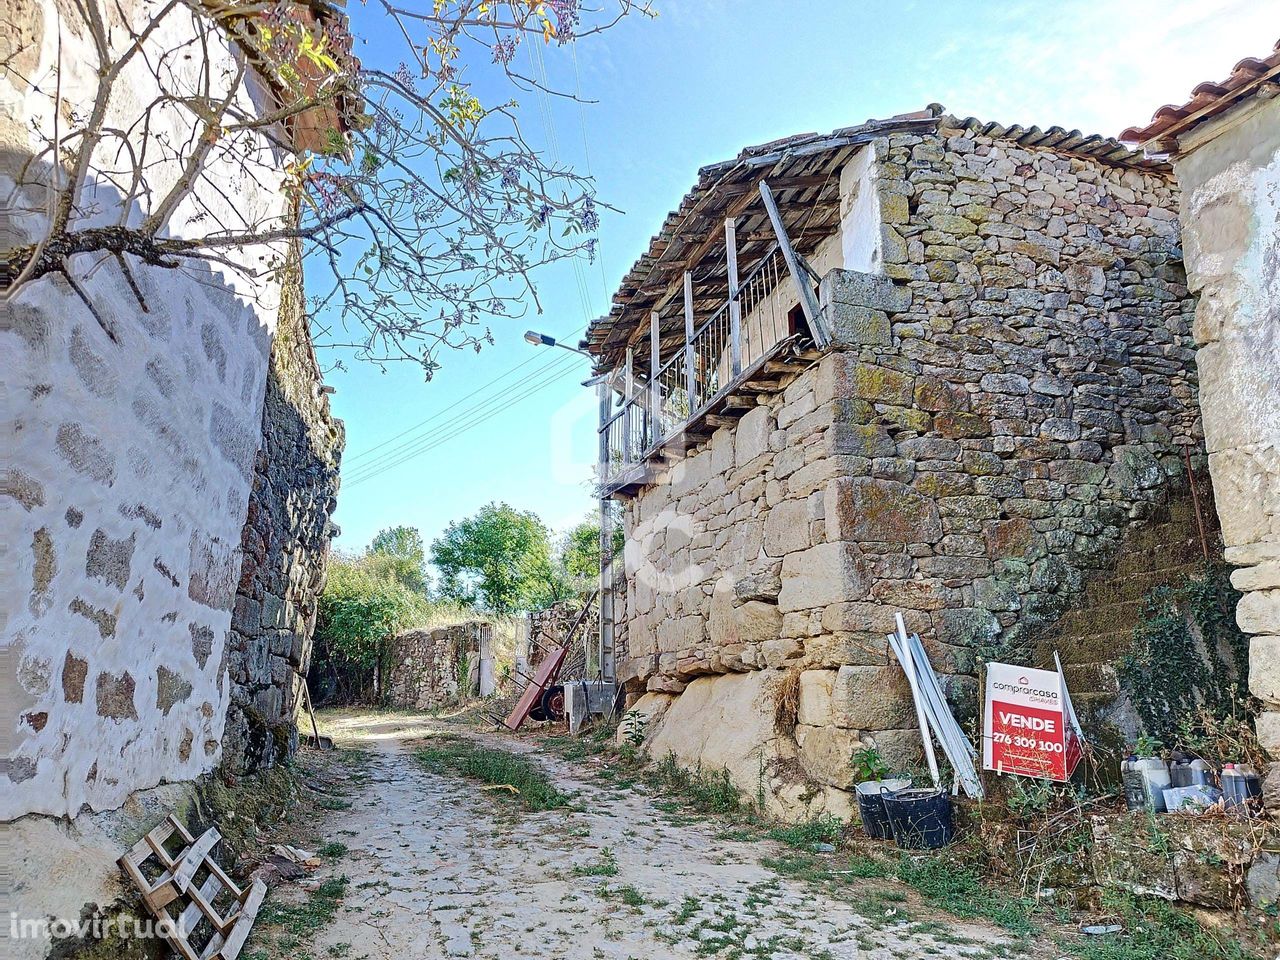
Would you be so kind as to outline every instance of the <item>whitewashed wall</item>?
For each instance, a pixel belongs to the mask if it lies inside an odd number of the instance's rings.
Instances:
[[[110,336],[63,281],[48,276],[23,290],[0,324],[0,368],[5,386],[4,449],[8,452],[0,482],[0,703],[0,821],[33,812],[64,815],[119,806],[131,792],[167,781],[190,780],[217,763],[228,696],[224,659],[254,458],[259,445],[263,394],[277,304],[275,284],[223,265],[166,269],[133,265],[146,308],[133,296],[117,263],[85,255],[74,260],[85,289],[111,329]],[[191,236],[285,215],[280,156],[257,140],[247,165],[211,160],[198,202],[186,201],[170,223],[170,235]],[[65,6],[43,0],[18,10],[17,32],[32,42],[20,65],[42,91],[53,91],[60,34],[63,110],[86,112],[94,94],[96,56],[82,24],[58,21]],[[123,76],[109,124],[125,129],[159,92],[154,66],[169,90],[192,90],[200,55],[192,15],[181,8],[157,31]],[[121,171],[111,172],[116,145],[96,158],[93,223],[137,222],[176,175],[176,161],[158,146],[192,136],[186,116],[171,110],[152,116],[147,194],[127,212],[121,210]],[[0,193],[11,195],[14,167],[51,126],[51,105],[12,72],[0,74]],[[216,32],[208,42],[215,81],[235,67],[234,53]],[[40,214],[19,212],[4,232],[5,242],[39,233]],[[262,267],[273,251],[258,248],[230,254],[235,262]],[[156,7],[132,3],[124,8],[134,24]],[[121,48],[128,35],[111,11],[112,38]],[[38,210],[44,194],[29,192],[16,200]],[[241,107],[256,114],[254,99],[242,92]]]
[[[1236,613],[1240,627],[1252,636],[1250,652],[1250,688],[1265,706],[1258,720],[1258,737],[1271,752],[1280,752],[1280,99],[1242,106],[1229,114],[1204,129],[1205,140],[1175,164],[1184,193],[1182,217],[1189,285],[1200,294],[1195,329],[1205,441],[1228,561],[1239,566],[1231,581],[1245,593]]]

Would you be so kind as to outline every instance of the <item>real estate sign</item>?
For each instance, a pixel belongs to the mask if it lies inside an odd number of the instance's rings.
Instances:
[[[1066,782],[1083,754],[1083,740],[1061,673],[989,662],[987,669],[983,757],[985,770]]]

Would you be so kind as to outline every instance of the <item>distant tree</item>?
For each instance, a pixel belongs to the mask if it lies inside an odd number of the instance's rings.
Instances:
[[[425,550],[421,535],[417,528],[406,526],[397,526],[381,530],[373,539],[366,553],[369,565],[377,572],[383,573],[409,590],[425,595],[429,584],[425,563]]]
[[[589,582],[598,575],[600,558],[599,541],[599,523],[590,519],[586,519],[571,528],[563,537],[560,546],[560,562],[566,576],[576,583],[584,584]]]
[[[431,614],[431,605],[423,593],[410,589],[371,560],[379,555],[352,556],[337,553],[330,560],[327,584],[320,600],[315,637],[313,670],[324,673],[337,698],[347,702],[363,700],[380,701],[384,697],[383,682],[388,666],[391,639],[397,632],[426,622]]]
[[[580,590],[588,588],[599,574],[600,556],[600,525],[596,516],[588,516],[564,534],[559,545],[559,562],[565,576]],[[621,553],[624,543],[624,530],[620,523],[613,526],[612,547],[615,558]]]
[[[440,576],[438,593],[443,598],[476,606],[501,614],[544,607],[568,595],[569,591],[553,560],[549,531],[535,513],[517,510],[506,503],[490,503],[472,517],[450,524],[431,547],[431,559]]]

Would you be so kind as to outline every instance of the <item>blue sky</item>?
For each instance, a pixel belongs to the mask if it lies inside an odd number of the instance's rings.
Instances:
[[[346,421],[348,444],[338,511],[339,549],[362,549],[380,528],[400,524],[418,526],[428,544],[447,525],[494,499],[537,512],[553,529],[563,530],[594,509],[588,486],[594,450],[595,400],[579,383],[589,372],[586,359],[524,343],[522,333],[530,327],[574,341],[590,317],[606,311],[613,289],[665,217],[690,187],[699,166],[733,157],[743,146],[807,131],[824,131],[941,102],[954,115],[1045,127],[1054,124],[1113,136],[1166,103],[1183,101],[1197,82],[1222,79],[1239,58],[1266,54],[1280,34],[1280,7],[1272,0],[990,0],[887,3],[793,0],[656,0],[658,19],[635,19],[578,45],[576,55],[555,45],[542,51],[553,79],[599,102],[586,105],[521,96],[529,139],[596,178],[600,198],[625,213],[602,215],[598,263],[556,264],[541,275],[543,311],[495,328],[496,347],[443,356],[444,367],[429,384],[416,369],[351,364],[329,375],[335,413]],[[380,21],[357,9],[354,28],[376,48]]]

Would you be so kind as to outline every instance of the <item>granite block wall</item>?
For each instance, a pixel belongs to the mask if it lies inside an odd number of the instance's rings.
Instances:
[[[1210,472],[1219,501],[1227,560],[1238,566],[1231,582],[1245,594],[1236,611],[1240,628],[1252,636],[1250,654],[1250,689],[1264,704],[1256,726],[1260,742],[1275,755],[1280,755],[1280,200],[1280,100],[1245,101],[1208,131],[1174,166],[1184,193],[1183,214],[1189,276],[1200,297],[1195,326]],[[1276,773],[1269,794],[1276,798]]]

